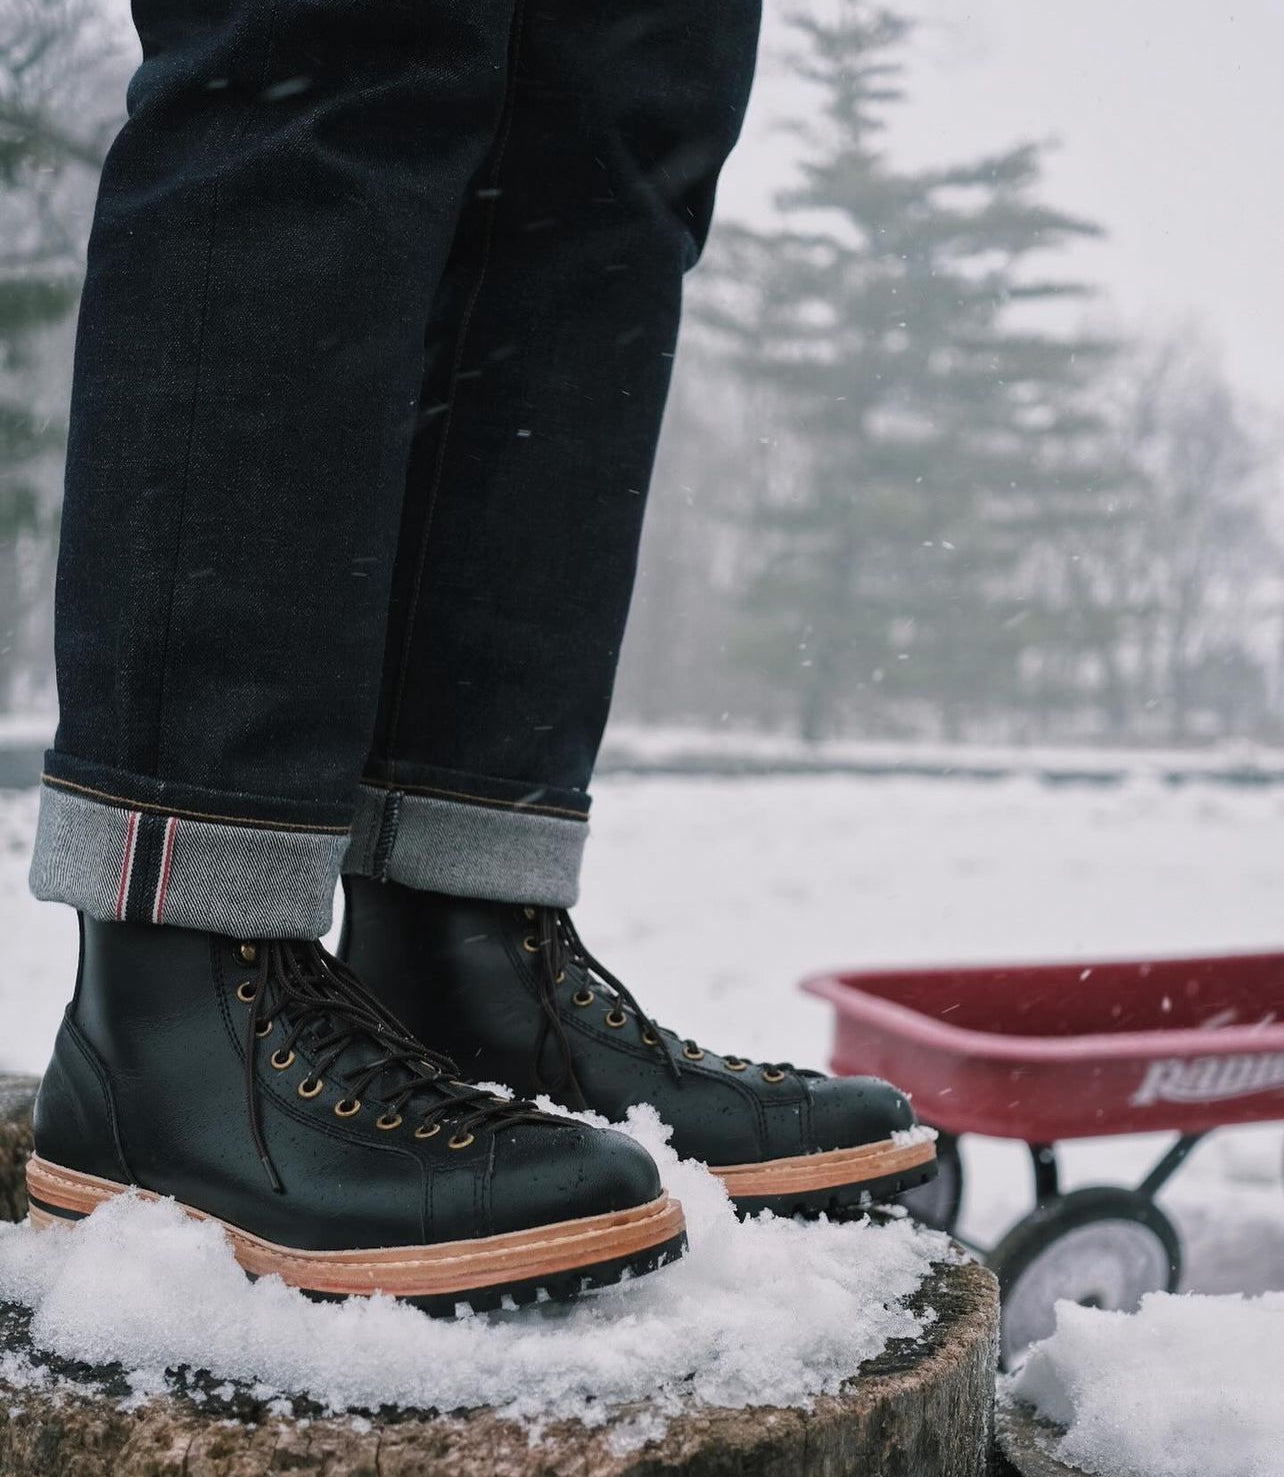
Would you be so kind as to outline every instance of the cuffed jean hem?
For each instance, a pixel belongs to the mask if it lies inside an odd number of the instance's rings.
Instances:
[[[587,820],[498,804],[490,805],[362,785],[344,870],[421,890],[500,902],[569,907],[578,899],[580,866],[589,828]]]
[[[318,938],[330,928],[335,888],[349,838],[346,831],[331,827],[294,828],[207,820],[154,807],[132,808],[128,800],[110,804],[48,778],[43,788],[29,885],[38,899],[65,902],[101,921],[130,920],[200,929],[238,938]]]

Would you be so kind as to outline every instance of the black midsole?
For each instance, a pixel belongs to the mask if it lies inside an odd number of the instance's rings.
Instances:
[[[49,1203],[28,1192],[27,1198],[30,1204],[45,1213],[66,1221],[80,1221],[85,1219],[88,1213],[75,1210]]]

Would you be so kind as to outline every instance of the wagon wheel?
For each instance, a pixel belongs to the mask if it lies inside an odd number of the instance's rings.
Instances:
[[[1145,1195],[1123,1188],[1092,1186],[1046,1202],[1012,1228],[986,1260],[999,1279],[1002,1303],[1001,1363],[1007,1369],[1028,1345],[1053,1333],[1056,1302],[1061,1299],[1110,1310],[1133,1311],[1147,1291],[1175,1291],[1180,1277],[1180,1247],[1176,1230],[1166,1215]]]
[[[898,1203],[904,1206],[916,1220],[937,1229],[953,1232],[959,1213],[963,1190],[963,1169],[957,1137],[940,1130],[936,1143],[937,1171],[934,1179],[898,1197]]]

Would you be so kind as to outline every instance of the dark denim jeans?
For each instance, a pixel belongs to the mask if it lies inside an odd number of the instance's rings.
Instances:
[[[101,182],[78,334],[57,610],[60,729],[49,757],[32,885],[101,917],[138,917],[247,934],[316,934],[326,926],[339,865],[414,885],[526,902],[572,901],[588,813],[587,786],[607,713],[679,318],[681,283],[708,233],[716,176],[739,131],[754,64],[759,0],[134,0],[145,55]]]

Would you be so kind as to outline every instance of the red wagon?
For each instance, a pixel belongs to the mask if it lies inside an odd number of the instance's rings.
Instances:
[[[940,1129],[937,1181],[902,1198],[920,1218],[954,1232],[963,1189],[957,1137],[965,1132],[1020,1139],[1031,1149],[1036,1207],[983,1256],[998,1274],[1004,1297],[1003,1356],[1006,1365],[1030,1342],[1052,1332],[1054,1303],[1061,1298],[1109,1308],[1133,1308],[1147,1290],[1175,1289],[1181,1273],[1177,1231],[1153,1199],[1203,1135],[1220,1126],[1284,1119],[1284,954],[1152,960],[871,970],[813,976],[803,988],[835,1004],[837,1026],[832,1065],[839,1073],[886,1075],[911,1093],[922,1119]],[[1136,1189],[1102,1186],[1061,1193],[1055,1144],[1062,1139],[1155,1131],[1176,1132],[1176,1140]]]

